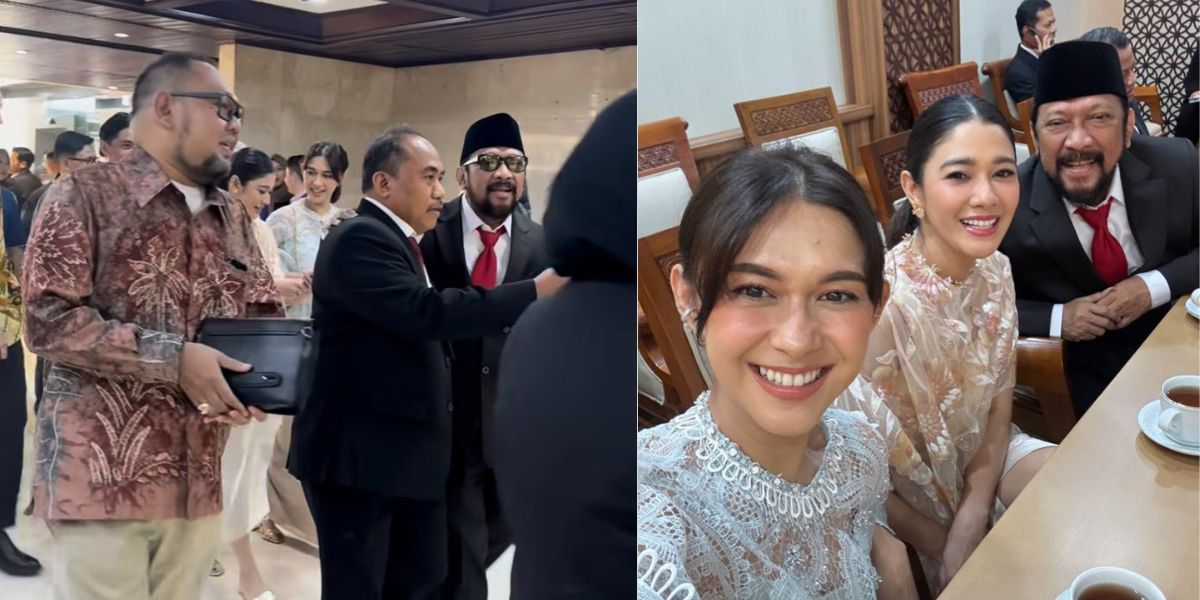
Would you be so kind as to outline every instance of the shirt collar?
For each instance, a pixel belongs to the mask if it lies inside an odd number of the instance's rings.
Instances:
[[[119,165],[125,169],[127,183],[138,206],[143,208],[154,198],[168,188],[174,193],[182,197],[182,192],[175,188],[171,181],[163,171],[155,158],[138,145],[127,160],[110,164]],[[212,204],[223,205],[229,204],[227,197],[214,185],[202,187],[204,194],[204,205]]]
[[[1124,206],[1126,205],[1123,189],[1119,164],[1114,169],[1114,173],[1106,201],[1111,198],[1113,202]],[[1073,214],[1076,208],[1087,210],[1095,210],[1104,204],[1102,203],[1096,207],[1077,206],[1071,203],[1067,198],[1063,197],[1062,201],[1067,208],[1068,214]]]
[[[1029,53],[1036,58],[1040,58],[1036,51],[1027,46],[1023,43],[1019,43],[1019,47]]]
[[[406,237],[416,237],[415,229],[408,224],[396,215],[387,207],[379,201],[369,196],[364,196],[363,199],[370,202],[383,211],[402,231]]]
[[[463,215],[464,236],[474,231],[481,226],[490,231],[494,231],[491,227],[485,224],[477,214],[472,206],[466,197],[466,193],[464,191],[460,196]],[[511,213],[502,224],[505,229],[506,234],[511,233],[512,227],[512,217]]]

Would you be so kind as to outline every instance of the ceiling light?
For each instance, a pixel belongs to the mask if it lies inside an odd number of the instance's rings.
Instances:
[[[113,34],[115,37],[120,38],[126,38],[130,37],[128,33],[118,32]]]
[[[27,55],[28,53],[28,51],[27,50],[19,49],[15,51],[17,52],[16,53],[20,55]]]
[[[116,86],[107,86],[107,89],[112,90],[118,90],[118,87]]]

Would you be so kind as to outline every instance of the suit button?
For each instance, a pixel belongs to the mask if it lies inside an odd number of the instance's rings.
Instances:
[[[454,407],[452,402],[451,402],[447,404],[447,409],[449,413],[453,413],[453,411]]]
[[[485,376],[486,375],[490,373],[490,370],[488,366],[484,366],[483,368],[482,366],[482,372]]]
[[[511,332],[511,326],[506,326],[502,329],[502,333],[507,334]]]
[[[445,364],[447,368],[451,367],[451,360],[449,357],[445,357]]]

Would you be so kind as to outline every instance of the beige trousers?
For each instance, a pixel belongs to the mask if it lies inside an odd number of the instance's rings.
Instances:
[[[209,570],[220,546],[220,515],[195,520],[176,519],[152,521],[55,521],[50,524],[54,549],[54,600],[201,600]]]
[[[276,434],[271,460],[267,473],[267,494],[270,516],[276,525],[284,534],[293,539],[297,539],[313,547],[317,546],[316,528],[299,481],[287,471],[286,464],[291,442],[293,417],[289,416],[283,418]]]

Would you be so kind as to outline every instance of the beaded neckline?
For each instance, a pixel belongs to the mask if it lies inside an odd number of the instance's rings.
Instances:
[[[905,253],[913,257],[920,268],[926,271],[939,281],[952,288],[960,288],[972,282],[978,271],[977,267],[979,262],[978,260],[973,261],[970,271],[964,279],[960,281],[942,273],[937,267],[928,261],[920,249],[916,248],[915,244],[914,233],[909,233],[902,238],[900,244],[907,244],[904,249]]]
[[[780,476],[765,469],[743,452],[738,445],[727,437],[716,427],[708,407],[708,392],[704,391],[697,399],[695,405],[695,422],[688,424],[692,438],[701,442],[695,454],[705,470],[720,476],[726,481],[749,493],[754,498],[786,517],[797,518],[824,514],[838,490],[837,478],[843,461],[844,438],[835,419],[827,417],[822,419],[826,430],[827,442],[822,461],[808,485],[789,482]]]

